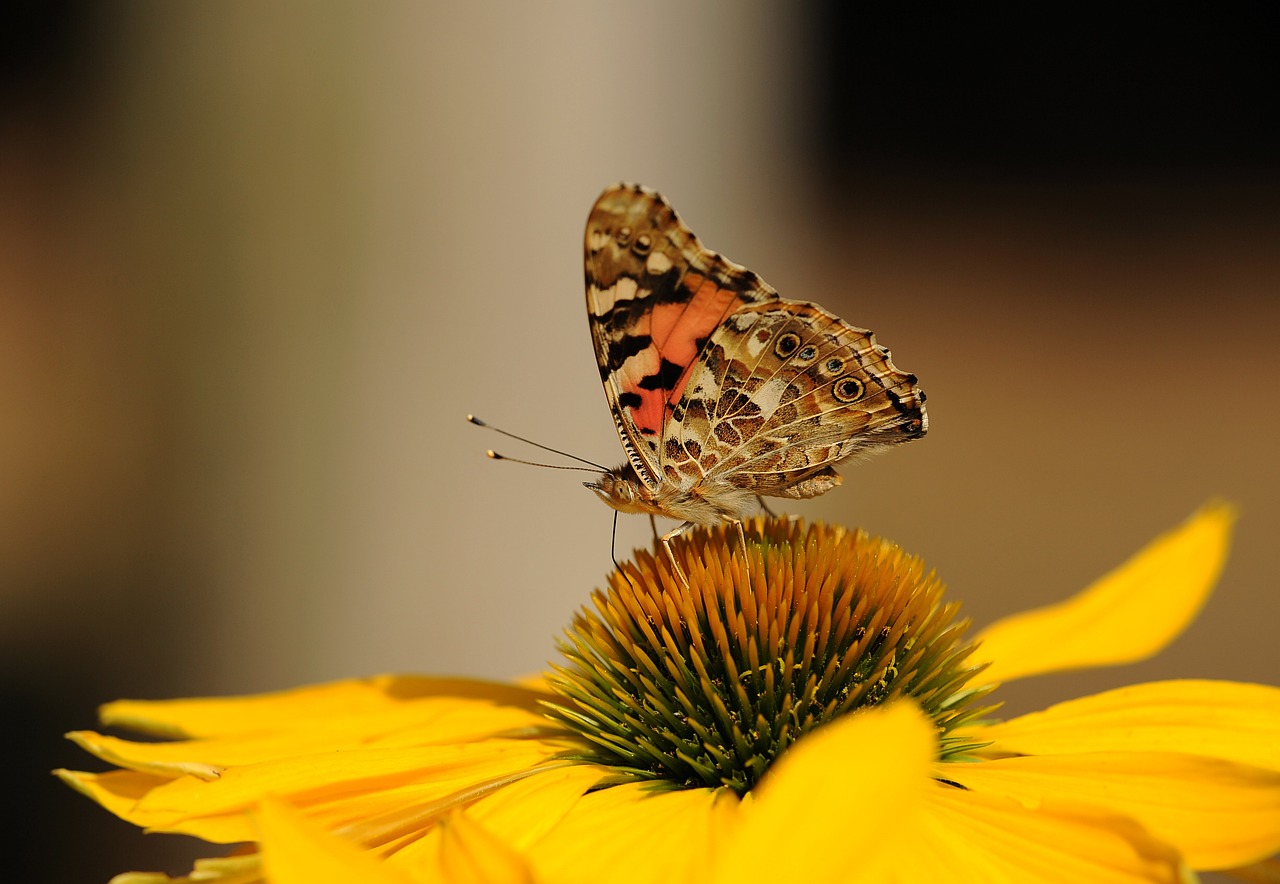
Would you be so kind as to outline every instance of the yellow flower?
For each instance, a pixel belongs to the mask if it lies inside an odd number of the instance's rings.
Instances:
[[[1035,674],[1134,661],[1156,653],[1183,630],[1205,600],[1225,560],[1233,512],[1213,504],[1071,600],[996,623],[970,642],[932,574],[891,544],[844,529],[758,521],[748,536],[749,576],[734,532],[698,531],[676,544],[689,584],[672,579],[664,560],[641,552],[576,619],[562,644],[563,660],[547,678],[523,686],[390,675],[252,697],[107,704],[102,721],[169,741],[136,742],[84,731],[70,738],[119,769],[100,774],[60,771],[66,781],[126,820],[152,830],[247,846],[230,856],[203,861],[186,881],[540,882],[805,880],[810,881],[1176,881],[1207,869],[1276,870],[1266,860],[1280,850],[1280,688],[1231,682],[1171,681],[1121,688],[1001,722],[991,717],[992,685]],[[167,882],[165,876],[129,873],[117,882]]]

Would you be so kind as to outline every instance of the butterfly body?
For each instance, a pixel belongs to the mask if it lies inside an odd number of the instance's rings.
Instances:
[[[603,192],[590,213],[585,236],[585,271],[588,315],[603,386],[628,461],[587,485],[616,511],[668,516],[688,523],[712,525],[741,519],[762,496],[799,499],[817,496],[840,484],[835,465],[926,434],[927,416],[915,376],[899,371],[869,331],[850,325],[816,304],[784,299],[755,273],[705,248],[660,195],[639,185],[619,183]]]
[[[663,482],[651,487],[640,480],[629,461],[603,474],[593,483],[585,483],[607,504],[620,512],[658,515],[696,524],[713,525],[728,519],[737,519],[749,511],[756,501],[755,495],[726,483],[694,482]]]

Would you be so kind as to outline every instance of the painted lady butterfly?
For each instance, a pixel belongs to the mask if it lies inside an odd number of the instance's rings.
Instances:
[[[928,421],[916,376],[899,371],[869,331],[848,324],[815,304],[784,299],[756,274],[705,248],[660,194],[637,184],[618,184],[606,190],[591,210],[585,234],[585,278],[589,321],[604,389],[628,461],[586,485],[614,510],[671,517],[683,523],[662,539],[676,572],[685,579],[668,541],[694,524],[736,523],[742,539],[741,518],[764,496],[806,500],[841,484],[835,464],[925,435]]]

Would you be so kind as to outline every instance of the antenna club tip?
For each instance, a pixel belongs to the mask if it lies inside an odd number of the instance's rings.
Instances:
[[[579,457],[527,439],[486,423],[472,414],[467,414],[467,420],[471,423],[492,430],[497,433],[551,453],[577,461],[592,468],[586,471],[604,470],[604,467]],[[583,470],[583,467],[572,467],[533,463],[529,461],[504,457],[490,449],[485,452],[489,458],[497,460],[510,460],[514,462],[558,469],[574,469]]]

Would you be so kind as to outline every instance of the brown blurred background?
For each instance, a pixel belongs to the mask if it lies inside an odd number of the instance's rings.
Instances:
[[[610,514],[569,474],[491,463],[481,453],[499,440],[463,423],[466,412],[594,460],[622,459],[594,367],[583,308],[580,243],[587,208],[606,183],[627,178],[661,188],[708,245],[755,269],[789,297],[815,300],[876,333],[929,392],[929,438],[847,471],[846,488],[792,510],[888,535],[933,564],[977,623],[1067,596],[1215,495],[1240,503],[1238,543],[1215,599],[1191,630],[1154,662],[1009,686],[1011,712],[1139,679],[1204,676],[1275,683],[1280,478],[1276,466],[1280,250],[1275,38],[1264,3],[1162,10],[1159,22],[1063,13],[860,11],[840,3],[458,4],[279,2],[94,4],[15,3],[0,34],[0,669],[6,766],[19,780],[6,863],[19,880],[98,881],[123,868],[184,868],[191,849],[176,839],[146,839],[51,780],[48,768],[94,766],[58,734],[94,723],[94,705],[112,698],[248,692],[389,670],[505,677],[540,669],[559,630],[609,568]],[[647,520],[623,517],[619,549],[647,541]]]

